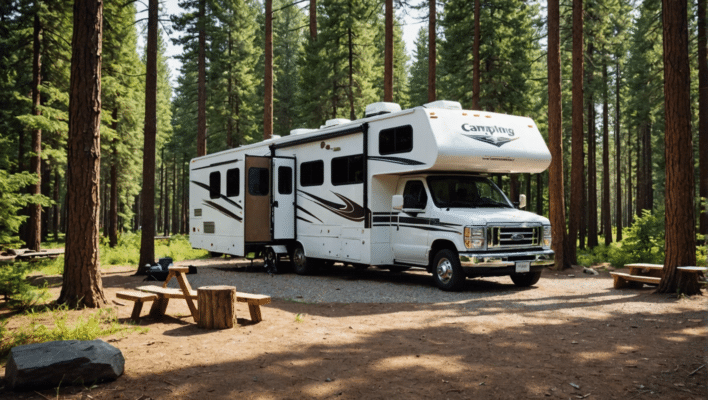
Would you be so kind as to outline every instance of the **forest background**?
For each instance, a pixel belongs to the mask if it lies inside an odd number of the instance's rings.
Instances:
[[[586,257],[620,266],[630,261],[663,262],[665,185],[664,83],[661,0],[590,0],[583,3],[583,120],[582,169],[571,161],[572,112],[562,113],[565,214],[569,225],[577,221],[575,247],[596,249]],[[179,14],[160,13],[158,46],[157,111],[154,228],[163,235],[188,233],[188,162],[198,154],[197,131],[203,131],[205,150],[211,153],[264,139],[265,5],[253,0],[184,0]],[[58,240],[66,230],[66,185],[69,82],[73,1],[12,0],[0,7],[0,245],[11,246],[23,243],[38,250],[44,240]],[[396,2],[393,49],[393,101],[407,109],[437,99],[460,101],[463,108],[532,116],[545,136],[548,129],[547,27],[545,2],[514,0],[479,1],[479,90],[474,91],[474,56],[475,5],[473,0],[437,1],[431,24],[429,3]],[[324,0],[316,2],[316,26],[313,33],[308,6],[284,0],[273,0],[273,135],[288,135],[291,129],[319,127],[329,118],[362,118],[365,105],[384,100],[384,2],[370,0]],[[141,215],[146,56],[139,37],[145,34],[146,6],[140,2],[106,2],[103,12],[102,116],[101,131],[100,227],[108,245],[115,246],[120,235],[141,230],[144,222]],[[708,167],[700,167],[708,139],[699,140],[699,108],[699,63],[705,64],[705,50],[700,57],[701,25],[705,36],[705,0],[688,5],[692,154],[695,182],[694,203],[699,244],[708,230],[708,215],[699,208],[708,194]],[[515,201],[521,193],[528,195],[530,211],[549,216],[549,185],[547,172],[535,175],[495,175],[495,180]],[[572,110],[573,2],[560,1],[560,32],[562,108]],[[418,32],[413,49],[407,52],[401,26],[404,12],[427,22]],[[166,52],[168,36],[182,46],[179,71],[170,72]],[[571,201],[571,172],[581,170],[582,201]],[[199,79],[200,49],[204,56],[204,80]],[[697,248],[697,263],[705,263],[705,250]],[[202,115],[200,111],[200,89],[206,93]],[[433,91],[429,78],[430,66],[435,66]],[[40,204],[40,214],[33,216],[31,204]],[[429,51],[431,35],[437,52]]]

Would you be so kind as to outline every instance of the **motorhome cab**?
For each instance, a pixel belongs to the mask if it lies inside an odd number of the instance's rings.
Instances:
[[[530,118],[479,111],[462,110],[458,102],[438,101],[404,111],[394,103],[377,103],[367,106],[365,118],[353,121],[343,119],[331,120],[317,130],[297,129],[289,135],[193,159],[190,165],[190,240],[193,247],[238,256],[253,252],[263,254],[268,268],[277,269],[280,257],[288,255],[297,274],[312,274],[317,268],[339,262],[356,266],[374,266],[398,270],[414,267],[423,268],[432,274],[438,287],[444,290],[460,290],[466,277],[509,276],[518,286],[530,286],[538,281],[543,266],[554,264],[549,219],[516,208],[487,175],[494,173],[540,173],[550,165],[550,153],[536,125]]]

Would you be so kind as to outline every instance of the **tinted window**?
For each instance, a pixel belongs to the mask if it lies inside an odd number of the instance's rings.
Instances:
[[[323,184],[324,180],[324,165],[322,160],[302,163],[300,167],[300,182],[301,186],[318,186]]]
[[[209,184],[210,198],[213,199],[219,198],[221,194],[220,189],[221,183],[220,172],[216,171],[209,174]]]
[[[248,188],[249,194],[256,196],[266,196],[269,192],[269,183],[268,168],[262,168],[250,167],[248,173]]]
[[[421,209],[425,208],[427,201],[427,194],[424,187],[422,181],[416,181],[408,181],[405,186],[403,195],[404,199],[404,208],[408,208]]]
[[[400,153],[404,153],[412,151],[413,145],[413,130],[411,125],[404,126],[381,130],[379,136],[379,153],[383,155]]]
[[[282,167],[278,167],[278,194],[292,194],[292,168],[286,167],[280,166]]]
[[[226,188],[226,196],[229,197],[239,196],[240,190],[240,178],[239,169],[231,169],[227,170],[226,183],[227,187]]]
[[[352,156],[333,158],[331,162],[331,180],[333,185],[339,185],[363,183],[363,155],[355,155]]]

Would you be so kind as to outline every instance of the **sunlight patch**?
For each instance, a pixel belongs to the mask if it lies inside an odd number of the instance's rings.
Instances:
[[[418,369],[422,365],[421,360],[425,360],[426,367],[433,370],[443,370],[447,373],[454,374],[454,373],[463,372],[464,368],[449,357],[446,357],[434,355],[421,355],[419,358],[414,355],[405,355],[407,356],[390,357],[373,364],[371,368],[383,371],[402,370],[409,368],[413,368]]]

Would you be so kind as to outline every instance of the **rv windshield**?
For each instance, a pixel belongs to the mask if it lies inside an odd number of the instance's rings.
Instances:
[[[435,205],[440,208],[450,208],[454,207],[461,208],[493,207],[500,208],[513,208],[506,197],[496,185],[488,179],[483,177],[467,176],[431,176],[427,178],[428,185]]]

